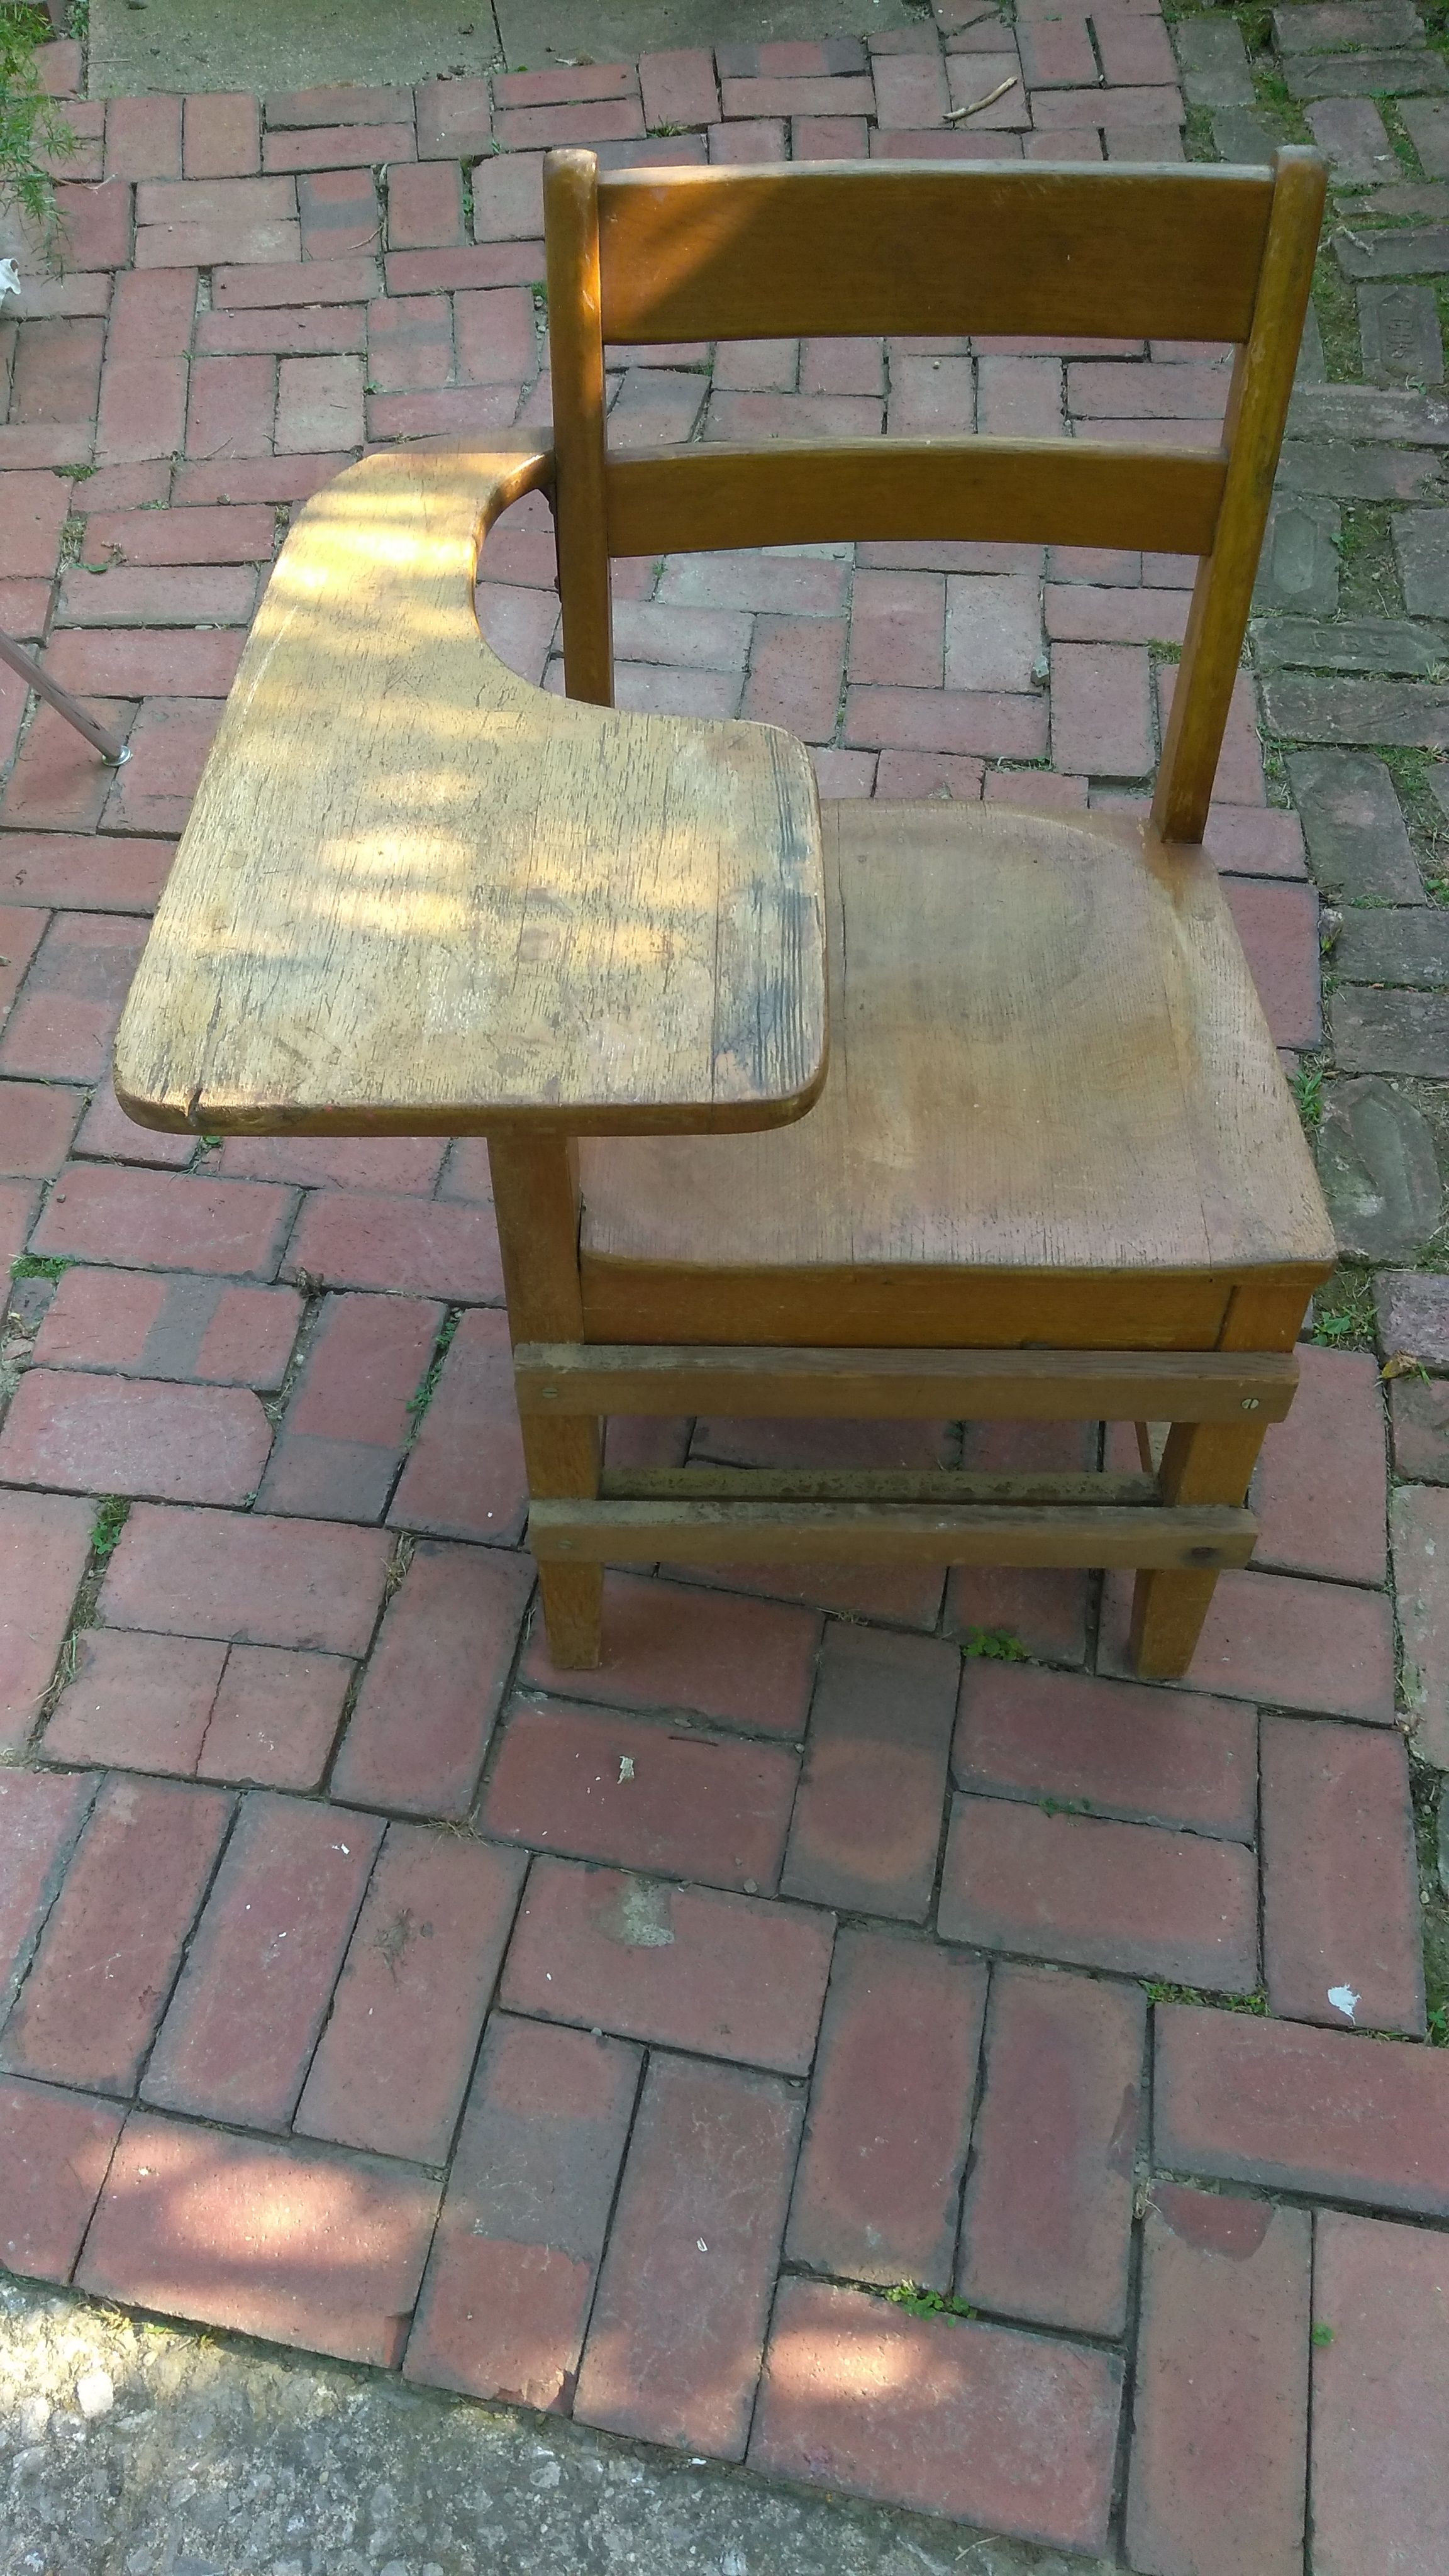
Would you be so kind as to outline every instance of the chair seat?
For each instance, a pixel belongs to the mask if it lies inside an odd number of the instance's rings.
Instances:
[[[759,1135],[587,1139],[581,1146],[584,1329],[590,1339],[738,1343],[818,1340],[887,1345],[1054,1342],[1078,1346],[1211,1347],[1234,1286],[1301,1276],[1305,1295],[1333,1264],[1334,1248],[1315,1173],[1214,865],[1199,849],[1164,847],[1135,816],[1038,814],[991,806],[842,802],[824,807],[830,938],[830,1066],[819,1102],[797,1123]]]

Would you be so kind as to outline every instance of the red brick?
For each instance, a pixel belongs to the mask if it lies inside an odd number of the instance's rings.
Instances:
[[[0,1751],[19,1752],[25,1744],[47,1690],[70,1622],[75,1595],[89,1556],[92,1512],[84,1502],[66,1497],[0,1492],[0,1705]]]
[[[7,473],[5,480],[6,532],[5,569],[10,576],[33,576],[49,580],[59,560],[60,539],[74,487],[62,476],[43,472]]]
[[[932,1631],[938,1626],[944,1581],[942,1569],[913,1567],[864,1568],[856,1565],[823,1562],[804,1567],[765,1567],[757,1563],[717,1567],[660,1568],[671,1579],[696,1583],[734,1595],[759,1595],[804,1604],[853,1618],[885,1620],[899,1627]]]
[[[1265,1965],[1273,2012],[1342,2029],[1345,2024],[1424,2035],[1423,1968],[1412,1806],[1404,1745],[1396,1733],[1375,1733],[1325,1722],[1268,1716],[1263,1721],[1263,1840]]]
[[[196,1151],[195,1136],[143,1129],[132,1121],[121,1108],[109,1076],[97,1087],[73,1146],[76,1157],[156,1165],[166,1168],[186,1168]]]
[[[56,614],[58,626],[158,626],[162,627],[248,625],[255,606],[258,580],[252,567],[231,565],[150,567],[115,565],[99,573],[74,568],[64,575]]]
[[[543,243],[534,241],[506,241],[448,250],[390,253],[385,260],[387,290],[391,294],[460,289],[487,289],[536,281],[544,266]]]
[[[795,2091],[771,2076],[656,2057],[646,2076],[574,2398],[575,2418],[617,2432],[736,2460],[744,2457],[799,2133],[801,2106]]]
[[[259,266],[287,265],[301,257],[301,231],[294,212],[274,215],[240,215],[234,219],[223,213],[143,224],[137,231],[135,257],[138,270],[184,266],[214,268],[223,263],[246,263]],[[249,178],[202,183],[208,195],[221,188],[289,188],[289,181]],[[191,186],[192,182],[158,183],[149,186]]]
[[[993,1800],[961,1797],[954,1803],[939,1908],[941,1937],[1127,1973],[1174,1979],[1226,1992],[1249,1992],[1257,1982],[1257,1888],[1252,1855],[1234,1843]]]
[[[1308,1048],[1320,1044],[1323,1031],[1320,992],[1318,897],[1308,884],[1228,877],[1224,889],[1273,1038],[1279,1047]]]
[[[1240,1841],[1252,1840],[1256,1817],[1256,1740],[1252,1713],[1233,1703],[1197,1695],[1168,1696],[1147,1686],[974,1659],[965,1666],[953,1767],[958,1785],[969,1791],[1039,1802],[1045,1798],[1134,1821],[1175,1826]]]
[[[489,2021],[403,2370],[409,2380],[556,2412],[569,2404],[638,2084],[641,2051],[618,2042],[497,2014]]]
[[[491,136],[491,113],[488,82],[482,78],[442,78],[418,85],[415,91],[417,147],[420,158],[469,159],[488,150]]]
[[[1052,647],[1052,757],[1056,767],[1089,775],[1137,776],[1152,767],[1147,650],[1128,646],[1058,644]]]
[[[140,1504],[133,1509],[108,1568],[99,1606],[106,1625],[357,1655],[367,1650],[384,1585],[389,1543],[382,1532],[349,1527]]]
[[[333,1772],[333,1794],[417,1814],[463,1816],[470,1808],[510,1668],[532,1579],[532,1564],[515,1555],[427,1543],[418,1545],[403,1584],[391,1601]]]
[[[38,643],[43,636],[50,608],[51,587],[48,580],[35,579],[15,580],[0,576],[0,616],[13,640],[28,643]],[[9,671],[6,684],[17,681],[18,674]],[[6,757],[11,746],[7,744]]]
[[[1262,1523],[1256,1554],[1259,1563],[1366,1585],[1381,1585],[1386,1577],[1384,1423],[1377,1367],[1371,1355],[1333,1351],[1303,1343],[1296,1353],[1303,1375],[1289,1418],[1270,1428],[1252,1497]]]
[[[639,63],[639,82],[645,119],[651,130],[667,125],[682,128],[707,126],[720,116],[712,57],[707,50],[672,49],[643,55]]]
[[[995,770],[987,773],[983,787],[985,801],[1052,813],[1085,811],[1088,803],[1087,781],[1053,772],[1034,770]]]
[[[1443,2217],[1449,2212],[1449,2061],[1440,2052],[1362,2039],[1351,2033],[1182,2006],[1158,2007],[1154,2103],[1155,2160],[1174,2170]]]
[[[95,826],[110,795],[115,774],[51,706],[38,706],[0,804],[0,824],[12,827],[39,826],[68,832],[87,831]],[[131,727],[135,712],[134,703],[116,703],[84,694],[80,700],[85,710],[101,724],[124,737]],[[17,703],[24,694],[16,683]],[[0,723],[5,713],[0,696]],[[7,979],[0,975],[0,989]]]
[[[286,261],[271,265],[223,266],[212,272],[213,309],[220,310],[357,303],[366,301],[379,291],[380,276],[376,259],[370,255],[330,256],[324,266],[313,264],[304,267]]]
[[[8,1011],[21,987],[49,924],[49,916],[41,910],[15,907],[7,909],[4,916],[5,946],[4,966],[0,968],[0,1018]]]
[[[1152,85],[1118,88],[1106,95],[1101,89],[1045,90],[1032,101],[1036,129],[1056,134],[1084,127],[1100,127],[1108,113],[1116,127],[1172,127],[1182,122],[1181,98],[1176,88]]]
[[[455,160],[427,160],[417,164],[402,162],[388,171],[387,245],[394,250],[458,245],[464,241],[461,172]]]
[[[1441,1485],[1449,1478],[1449,1389],[1442,1382],[1416,1376],[1396,1379],[1389,1388],[1395,1472],[1400,1478]]]
[[[38,1252],[101,1259],[122,1267],[185,1267],[204,1272],[269,1277],[274,1271],[294,1203],[290,1191],[258,1183],[209,1181],[199,1176],[81,1164],[68,1167],[56,1184],[33,1238]]]
[[[850,672],[851,680],[939,688],[943,679],[945,585],[941,576],[925,573],[860,571],[855,577],[850,632]]]
[[[804,1731],[819,1623],[804,1611],[683,1588],[646,1577],[606,1573],[603,1660],[597,1672],[559,1672],[550,1661],[541,1621],[536,1621],[519,1672],[524,1684],[631,1709],[684,1709],[701,1718],[793,1738]]]
[[[790,159],[797,161],[863,160],[867,154],[870,129],[864,117],[834,116],[817,118],[797,117],[791,119]]]
[[[359,175],[357,165],[365,154],[373,166],[407,164],[416,156],[414,134],[410,124],[378,124],[360,128],[352,126],[319,127],[293,132],[267,132],[263,138],[263,169],[268,173],[327,173],[344,170],[349,178]]]
[[[44,1738],[45,1757],[187,1776],[194,1775],[228,1649],[220,1643],[89,1629],[79,1636],[75,1676],[62,1692]]]
[[[558,627],[558,603],[553,591],[493,583],[481,585],[474,594],[480,628],[484,638],[509,668],[536,685],[541,682]]]
[[[1070,1569],[960,1568],[952,1570],[947,1595],[947,1629],[965,1634],[969,1653],[973,1631],[1010,1633],[1032,1658],[1053,1663],[1082,1665],[1086,1656],[1088,1577]],[[1096,1465],[1095,1436],[1086,1425],[996,1422],[966,1426],[961,1464],[979,1472],[1080,1472]]]
[[[1254,685],[1250,675],[1241,671],[1234,684],[1221,754],[1215,775],[1214,796],[1223,804],[1263,808],[1266,802]],[[1176,676],[1176,666],[1160,664],[1157,673],[1160,719],[1165,732]]]
[[[121,2106],[18,2080],[0,2080],[0,2257],[10,2273],[58,2282],[68,2281],[102,2187],[125,2114]]]
[[[5,2070],[120,2094],[132,2092],[227,1828],[233,1803],[221,1792],[174,1783],[115,1777],[103,1783],[0,2047]]]
[[[811,746],[811,760],[815,773],[818,792],[822,800],[872,795],[880,759],[873,753],[835,750]]]
[[[929,52],[876,56],[873,63],[876,115],[880,127],[914,129],[942,124],[949,102],[947,86],[941,59],[933,46]]]
[[[319,170],[302,176],[297,182],[303,260],[310,263],[346,260],[350,265],[377,252],[381,243],[382,215],[372,169],[340,168]]]
[[[1438,2567],[1449,2555],[1449,2514],[1438,2460],[1449,2382],[1444,2241],[1440,2233],[1323,2211],[1315,2220],[1312,2527],[1315,2566],[1326,2576],[1362,2576],[1379,2567]]]
[[[266,2140],[228,2137],[173,2120],[137,2114],[128,2122],[87,2241],[79,2277],[87,2293],[364,2364],[397,2366],[428,2248],[439,2195],[437,2183],[406,2166]]]
[[[804,2074],[810,2063],[828,1969],[833,1917],[717,1892],[671,1887],[620,1873],[542,1857],[536,1863],[505,1968],[501,1998],[507,2008],[765,2066],[790,2074]]]
[[[0,425],[0,469],[46,469],[74,464],[90,464],[95,436],[92,423],[87,421],[73,424],[31,426],[17,423]]]
[[[1147,2216],[1126,2541],[1134,2566],[1191,2576],[1297,2576],[1302,2566],[1307,2439],[1311,2221],[1303,2211],[1159,2183]]]
[[[715,391],[792,392],[797,388],[799,372],[799,341],[793,338],[731,340],[720,345],[711,376]]]
[[[1220,1577],[1189,1678],[1196,1687],[1239,1698],[1384,1724],[1393,1722],[1394,1705],[1392,1622],[1389,1603],[1381,1594],[1255,1572],[1233,1572]],[[1130,1580],[1109,1577],[1104,1596],[1098,1668],[1124,1672]]]
[[[353,355],[288,357],[280,361],[275,443],[278,453],[314,453],[333,447],[360,445],[363,437],[363,367],[361,358]]]
[[[54,904],[62,908],[137,913],[151,910],[169,867],[175,845],[155,840],[105,840],[54,833],[29,835],[8,831],[0,840],[0,922],[5,929],[7,953],[11,953],[13,905],[20,903]]]
[[[724,119],[762,119],[780,116],[820,116],[858,114],[870,117],[875,113],[875,93],[869,76],[847,76],[807,78],[721,78]]]
[[[40,426],[89,420],[95,409],[105,325],[97,318],[21,321],[11,393],[11,420],[21,425]]]
[[[383,1832],[382,1821],[255,1790],[245,1800],[152,2055],[142,2090],[148,2103],[245,2125],[285,2126],[296,2105]]]
[[[493,1765],[482,1813],[489,1833],[597,1860],[753,1892],[776,1885],[795,1786],[797,1762],[786,1749],[706,1736],[616,1712],[584,1712],[559,1702],[524,1700],[513,1707]]]
[[[473,230],[475,243],[540,239],[542,232],[542,153],[491,158],[479,163],[473,174]]]
[[[423,1380],[443,1317],[442,1306],[424,1301],[347,1295],[327,1298],[260,1495],[263,1508],[337,1518],[376,1519],[382,1514],[410,1424],[409,1406]]]
[[[35,1354],[44,1365],[69,1368],[116,1368],[127,1374],[273,1388],[282,1382],[300,1315],[300,1301],[294,1290],[232,1287],[183,1275],[170,1278],[78,1267],[65,1273],[44,1319]]]
[[[248,92],[189,95],[184,104],[183,131],[183,157],[186,178],[197,180],[250,176],[260,167],[259,105]]]
[[[880,430],[882,406],[878,399],[863,396],[717,392],[712,396],[706,434],[708,438],[761,444],[766,441],[815,441],[822,438],[876,435]]]
[[[1094,586],[1076,581],[1048,588],[1045,597],[1047,633],[1055,641],[1103,641],[1140,644],[1157,640],[1181,645],[1189,609],[1187,593],[1134,586]]]
[[[397,1526],[511,1546],[520,1536],[528,1503],[506,1318],[500,1311],[482,1310],[463,1315],[444,1359],[438,1383],[423,1417],[388,1517]],[[452,1212],[433,1202],[427,1212],[429,1224],[452,1213],[466,1219],[474,1242],[494,1246],[492,1208],[458,1205]]]
[[[8,1275],[12,1265],[22,1254],[33,1221],[39,1193],[36,1185],[26,1180],[12,1178],[0,1180],[0,1275]]]
[[[389,1826],[294,2123],[297,2132],[436,2165],[446,2161],[485,2014],[513,1918],[525,1867],[522,1857],[411,1824]]]
[[[1121,2390],[1121,2365],[1113,2355],[992,2325],[913,2317],[865,2292],[788,2279],[779,2290],[748,2462],[764,2476],[792,2478],[1066,2548],[1105,2548]]]
[[[102,631],[71,631],[58,633],[47,647],[46,664],[51,676],[82,696],[95,693],[225,698],[234,678],[244,638],[228,632],[153,633],[141,628]],[[248,360],[207,363],[250,364]]]
[[[104,825],[108,831],[179,832],[186,826],[192,798],[222,715],[221,695],[214,698],[148,698],[130,732],[131,762],[120,772],[105,810]]]
[[[291,307],[213,311],[199,317],[196,347],[203,354],[270,353],[281,355],[355,353],[364,349],[366,336],[363,307],[331,304],[315,308]],[[189,512],[175,514],[186,517],[197,514]]]
[[[947,583],[946,680],[951,689],[1028,691],[1039,673],[1043,651],[1039,587],[1034,577],[982,574],[952,577]]]
[[[956,1652],[938,1641],[879,1634],[841,1625],[828,1629],[782,1887],[793,1897],[924,1922],[932,1896],[959,1662]]]
[[[1029,88],[1091,86],[1099,77],[1085,17],[1065,14],[1058,18],[1019,25],[1017,33],[1023,78]]]
[[[368,1287],[469,1301],[502,1301],[501,1268],[491,1210],[437,1203],[423,1205],[388,1195],[351,1191],[315,1197],[306,1202],[290,1248],[290,1263],[332,1286]]]
[[[14,1081],[0,1085],[0,1172],[16,1177],[47,1178],[60,1168],[66,1157],[84,1096],[81,1092],[54,1086]]]
[[[475,443],[480,431],[505,429],[513,424],[520,388],[515,384],[482,389],[448,388],[367,397],[366,434],[374,442],[402,438]]]
[[[197,1776],[303,1791],[319,1785],[334,1741],[354,1666],[340,1657],[261,1646],[231,1647],[196,1763]]]
[[[68,913],[55,918],[30,970],[24,992],[11,1014],[0,1050],[0,1066],[9,1073],[94,1080],[104,1072],[119,1014],[145,940],[147,924],[122,917]]]
[[[985,1969],[921,1944],[849,1929],[839,1939],[823,2023],[785,2251],[791,2263],[882,2285],[906,2280],[945,2292],[951,2285],[960,2183],[966,2152],[986,1990]]]
[[[801,345],[801,391],[853,393],[880,397],[885,391],[883,343],[875,338],[856,339],[806,339]]]
[[[1069,404],[1074,415],[1084,417],[1133,415],[1138,417],[1222,419],[1229,378],[1223,368],[1207,364],[1134,365],[1128,375],[1119,364],[1087,362],[1070,365],[1068,374]]]
[[[531,376],[537,363],[533,300],[525,286],[506,286],[487,292],[458,294],[455,300],[459,377],[464,384],[516,384]]]
[[[573,105],[557,105],[499,110],[494,122],[501,150],[509,152],[642,137],[645,127],[635,99],[617,97]]]
[[[182,101],[174,95],[156,94],[148,96],[110,98],[106,114],[106,175],[108,179],[140,180],[180,178]]]
[[[1274,809],[1225,805],[1212,808],[1203,844],[1222,870],[1239,874],[1298,878],[1305,874],[1302,827],[1296,816]]]
[[[93,1776],[6,1767],[0,1771],[0,2018],[7,2011],[29,1961],[32,1945],[56,1894],[68,1858],[86,1815],[96,1783]]]
[[[198,358],[192,363],[187,428],[187,453],[199,457],[254,457],[270,454],[276,401],[276,361],[267,355]]]
[[[446,300],[434,295],[407,298],[395,297],[374,302],[368,309],[368,380],[381,391],[446,386],[452,373],[453,348],[450,306]]]
[[[964,2211],[957,2291],[975,2304],[1040,2323],[1113,2338],[1121,2334],[1125,2319],[1145,2007],[1135,1990],[1047,1971],[997,1966],[987,2029],[985,2094],[977,2119]]]
[[[1039,695],[851,686],[847,693],[845,739],[848,744],[933,752],[974,753],[994,759],[1044,759],[1047,747],[1047,701]]]

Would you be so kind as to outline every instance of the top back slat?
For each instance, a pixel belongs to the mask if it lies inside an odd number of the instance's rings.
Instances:
[[[1248,334],[1273,197],[1270,173],[1195,166],[1114,171],[1013,163],[901,163],[869,166],[824,163],[790,168],[639,170],[599,176],[598,205],[603,340],[635,344],[806,336],[1021,334],[1243,341]]]

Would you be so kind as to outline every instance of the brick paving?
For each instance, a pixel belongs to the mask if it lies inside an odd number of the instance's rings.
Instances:
[[[12,1258],[0,1464],[0,2253],[15,2271],[811,2483],[1170,2576],[1435,2576],[1449,2548],[1439,2450],[1448,2387],[1449,1923],[1433,1856],[1438,1775],[1449,1766],[1449,1328],[1439,1163],[1449,1141],[1449,720],[1439,675],[1449,614],[1442,288],[1449,200],[1449,63],[1407,0],[1288,7],[1253,65],[1233,18],[1021,0],[1016,19],[944,0],[905,33],[281,97],[85,100],[78,46],[45,57],[82,141],[61,193],[68,255],[47,272],[8,219],[26,296],[0,325],[0,618],[132,743],[121,773],[0,679],[0,1240]],[[1238,158],[1311,134],[1331,157],[1335,195],[1252,630],[1207,834],[1319,1153],[1345,1266],[1320,1303],[1298,1408],[1264,1452],[1259,1564],[1224,1581],[1189,1681],[1152,1689],[1125,1677],[1125,1585],[1084,1575],[853,1569],[610,1575],[602,1671],[557,1673],[537,1628],[485,1153],[476,1141],[184,1140],[131,1128],[107,1078],[112,1031],[261,586],[293,508],[371,440],[526,440],[548,420],[539,167],[552,143],[594,143],[607,165],[829,157]],[[618,565],[619,699],[629,707],[783,721],[810,742],[823,792],[1123,806],[1144,798],[1184,627],[1190,562],[1074,548],[863,544]],[[1217,348],[1002,341],[745,344],[615,352],[614,438],[943,430],[1213,440],[1228,377]],[[560,685],[551,524],[530,499],[491,538],[478,602],[485,632],[528,679]],[[821,1455],[993,1466],[1119,1463],[1120,1432],[946,1425],[823,1430]],[[615,1454],[768,1461],[811,1434],[727,1421],[614,1427]]]

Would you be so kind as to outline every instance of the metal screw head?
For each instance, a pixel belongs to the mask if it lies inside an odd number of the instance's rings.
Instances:
[[[1249,1411],[1259,1409],[1260,1400],[1254,1397],[1242,1398],[1241,1410]]]

